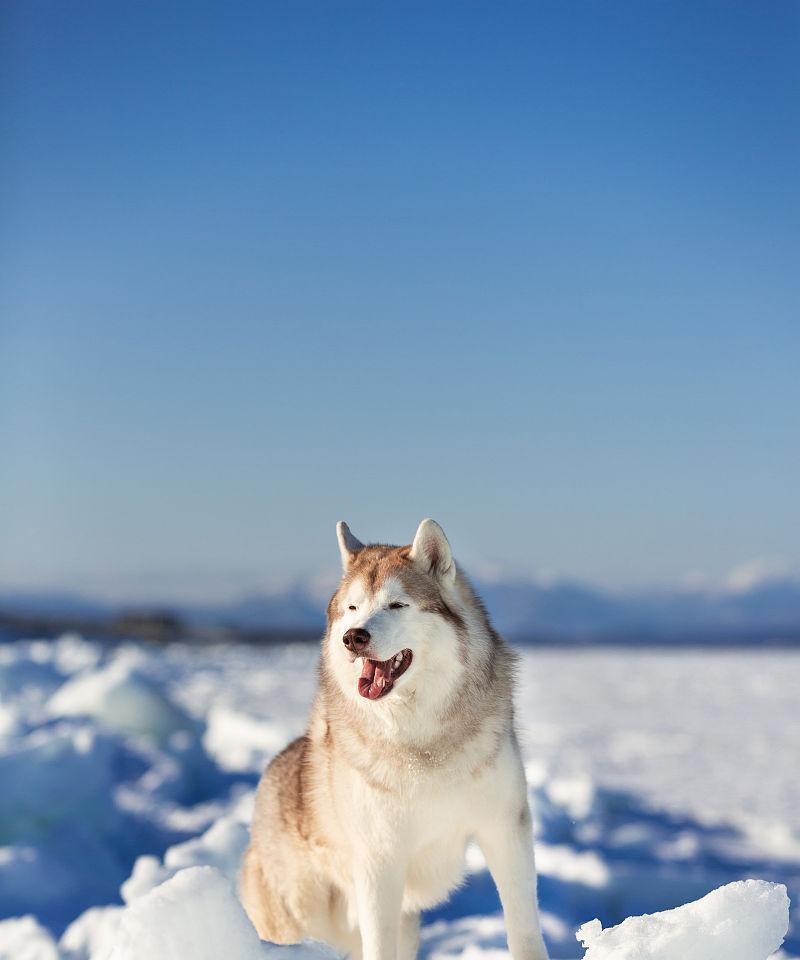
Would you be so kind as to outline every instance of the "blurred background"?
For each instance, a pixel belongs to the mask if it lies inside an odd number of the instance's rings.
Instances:
[[[795,3],[524,3],[136,2],[5,2],[0,20],[0,778],[0,849],[0,917],[31,913],[56,939],[86,907],[114,904],[139,855],[157,856],[230,820],[225,869],[234,870],[252,787],[263,763],[303,726],[325,606],[338,574],[334,521],[345,518],[362,541],[409,542],[421,517],[435,516],[486,599],[496,625],[524,650],[519,710],[543,853],[542,895],[551,945],[570,956],[578,923],[665,908],[745,875],[779,880],[800,896],[800,508],[800,13]],[[448,932],[498,909],[480,867],[442,919]],[[57,947],[67,957],[98,956],[77,933]],[[471,938],[494,950],[504,939],[473,928]],[[424,951],[459,952],[430,933]],[[800,955],[797,922],[785,955]]]

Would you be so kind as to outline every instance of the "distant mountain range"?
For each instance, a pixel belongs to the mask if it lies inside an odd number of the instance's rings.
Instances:
[[[800,642],[800,580],[773,577],[740,589],[670,589],[645,591],[611,592],[576,582],[536,583],[520,580],[476,583],[498,629],[512,639],[534,641],[651,643]],[[185,624],[185,632],[222,630],[256,636],[260,631],[320,634],[325,626],[325,602],[317,588],[301,581],[278,592],[250,594],[226,604],[141,604],[117,606],[66,593],[0,592],[0,616],[73,624],[104,622],[135,612],[166,611]]]

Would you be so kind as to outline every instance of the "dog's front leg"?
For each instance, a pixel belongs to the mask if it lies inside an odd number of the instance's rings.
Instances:
[[[500,896],[506,924],[508,944],[513,960],[547,960],[548,954],[542,938],[537,899],[537,881],[533,848],[531,819],[527,799],[523,797],[521,813],[519,807],[516,815],[505,815],[481,826],[476,839],[483,852]]]
[[[404,880],[404,872],[395,864],[384,863],[378,864],[366,862],[356,868],[354,882],[361,939],[363,960],[398,960],[398,948]]]
[[[420,935],[420,914],[415,912],[410,913],[402,913],[400,923],[398,960],[415,960],[418,951]]]

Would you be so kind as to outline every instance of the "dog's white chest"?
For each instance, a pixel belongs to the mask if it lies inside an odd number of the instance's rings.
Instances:
[[[406,811],[406,828],[404,832],[409,855],[404,900],[404,909],[415,910],[428,908],[444,900],[462,878],[465,870],[465,849],[474,831],[474,821],[470,813],[469,796],[463,793],[454,797],[451,791],[434,791],[419,797],[412,807]]]
[[[406,884],[404,896],[404,909],[415,910],[429,908],[446,899],[450,892],[460,881],[465,871],[465,851],[469,836],[465,830],[454,829],[451,823],[448,832],[442,834],[427,845],[416,850],[410,859],[406,876]]]

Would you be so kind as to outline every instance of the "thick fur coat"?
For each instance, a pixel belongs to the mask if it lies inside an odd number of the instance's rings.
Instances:
[[[270,763],[259,784],[249,846],[242,867],[240,891],[244,906],[262,938],[287,944],[310,937],[322,940],[360,960],[412,960],[417,952],[420,911],[443,901],[463,877],[465,845],[474,838],[481,847],[502,899],[512,960],[545,960],[547,954],[540,934],[531,823],[525,779],[513,723],[514,654],[490,624],[485,609],[453,559],[445,534],[434,521],[424,520],[411,546],[362,545],[342,522],[337,527],[344,577],[330,602],[319,668],[319,687],[307,731]]]

